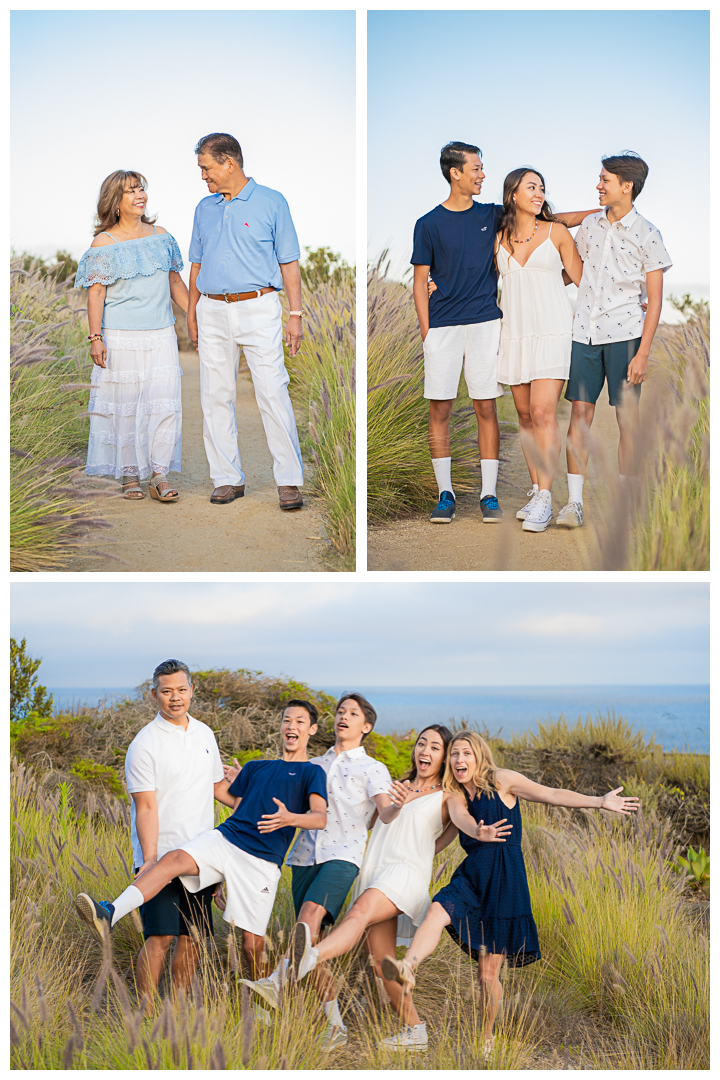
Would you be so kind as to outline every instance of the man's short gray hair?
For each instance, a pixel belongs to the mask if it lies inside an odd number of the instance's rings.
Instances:
[[[195,154],[208,153],[221,165],[229,157],[233,158],[242,169],[244,164],[242,152],[239,142],[232,136],[226,133],[212,133],[201,138],[195,146]]]
[[[192,678],[188,666],[184,663],[175,659],[170,659],[163,662],[157,666],[153,674],[153,688],[157,689],[160,677],[164,675],[170,675],[180,672],[184,672],[187,676],[189,684],[192,685]]]

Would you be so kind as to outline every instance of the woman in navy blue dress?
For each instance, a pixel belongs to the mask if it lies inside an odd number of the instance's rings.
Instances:
[[[460,831],[460,842],[468,855],[455,872],[449,884],[438,892],[403,961],[386,956],[382,964],[384,978],[401,983],[408,994],[415,982],[413,970],[434,951],[445,928],[460,947],[478,962],[478,977],[483,1009],[484,1056],[489,1060],[494,1042],[493,1025],[503,996],[499,975],[504,960],[511,966],[523,966],[541,958],[521,847],[522,831],[519,798],[559,806],[603,809],[626,815],[638,808],[638,799],[620,797],[621,787],[599,798],[541,785],[512,770],[497,768],[486,742],[474,732],[461,732],[454,737],[449,748],[443,785],[450,795],[477,823],[477,839]],[[418,1016],[416,1025],[409,1024],[399,1035],[385,1041],[386,1048],[408,1050],[418,1043],[414,1026],[421,1027]],[[403,1012],[415,1019],[414,1007]]]

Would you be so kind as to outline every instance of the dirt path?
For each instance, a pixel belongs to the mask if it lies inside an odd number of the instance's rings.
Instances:
[[[271,461],[249,374],[241,372],[237,385],[237,411],[241,450],[246,479],[246,496],[227,505],[215,505],[208,502],[212,489],[202,438],[198,355],[186,352],[179,355],[182,368],[183,430],[182,473],[169,475],[182,494],[178,503],[163,505],[147,496],[139,502],[117,499],[108,504],[105,515],[114,527],[104,548],[123,563],[101,557],[74,559],[68,570],[91,572],[229,572],[256,571],[317,572],[332,569],[322,558],[330,547],[316,502],[304,491],[305,506],[301,510],[282,512],[279,508]]]
[[[515,513],[527,500],[526,493],[531,485],[517,434],[502,442],[501,456],[508,461],[501,464],[497,495],[506,516],[501,524],[483,524],[480,503],[480,487],[474,493],[458,497],[456,518],[449,526],[432,524],[429,520],[429,512],[385,526],[371,527],[368,533],[368,571],[585,571],[592,568],[592,538],[589,529],[566,530],[552,525],[543,533],[535,534],[522,531],[522,523],[515,518]],[[593,504],[601,486],[597,466],[602,455],[607,463],[616,461],[618,434],[615,413],[604,390],[598,402],[592,432],[594,447],[585,488],[585,522],[592,522]],[[555,515],[567,502],[565,454],[565,436],[569,420],[570,405],[562,398],[558,413],[563,442],[560,467],[553,488],[553,508]]]

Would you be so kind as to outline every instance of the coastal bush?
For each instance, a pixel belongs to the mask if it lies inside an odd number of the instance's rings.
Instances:
[[[26,637],[19,642],[12,636],[10,642],[10,721],[15,722],[21,720],[31,712],[41,716],[52,716],[53,697],[47,693],[46,687],[39,685],[36,673],[41,664],[41,660],[32,658],[28,655]]]

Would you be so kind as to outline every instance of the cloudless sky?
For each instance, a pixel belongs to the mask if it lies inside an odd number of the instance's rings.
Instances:
[[[704,584],[540,583],[265,583],[152,583],[21,582],[11,584],[12,635],[27,638],[30,655],[42,658],[41,683],[54,687],[132,687],[140,684],[161,660],[176,656],[194,667],[250,668],[298,679],[318,689],[328,686],[476,686],[704,684],[709,682],[709,589]]]
[[[649,164],[649,176],[636,207],[660,230],[674,265],[665,278],[665,293],[689,290],[705,296],[709,287],[709,132],[709,13],[705,11],[513,11],[373,11],[368,14],[368,241],[371,259],[389,246],[393,260],[392,276],[399,278],[408,270],[414,221],[446,198],[449,190],[439,168],[439,149],[448,141],[459,140],[480,146],[487,176],[479,201],[502,203],[502,179],[514,168],[529,164],[544,173],[548,197],[556,210],[589,209],[598,205],[596,191],[601,155],[636,150]]]
[[[354,159],[355,155],[355,13],[351,11],[127,11],[25,11],[12,13],[11,55],[12,183],[11,246],[44,256],[66,248],[77,258],[90,245],[99,188],[104,177],[119,167],[141,171],[149,180],[149,211],[176,236],[186,263],[195,205],[209,193],[200,178],[193,150],[198,138],[213,131],[227,131],[239,138],[247,173],[260,184],[280,190],[289,202],[301,247],[329,246],[351,263],[355,257]],[[343,160],[341,182],[327,183],[329,146],[334,160]]]

